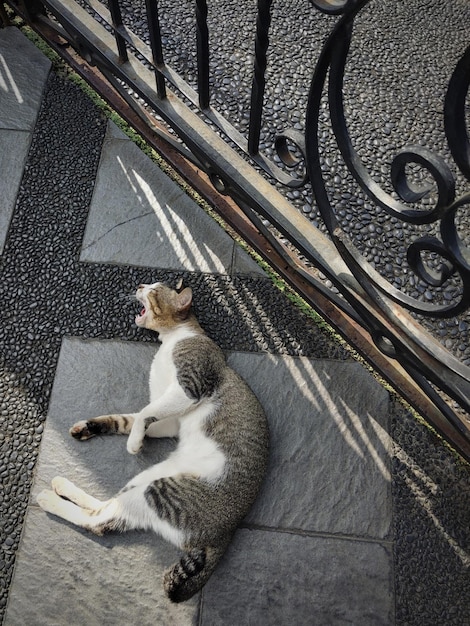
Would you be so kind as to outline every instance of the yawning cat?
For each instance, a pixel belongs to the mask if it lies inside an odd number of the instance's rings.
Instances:
[[[191,310],[192,292],[188,287],[179,293],[160,283],[140,285],[135,295],[144,307],[135,320],[138,325],[158,332],[161,343],[150,369],[150,402],[141,411],[132,414],[108,415],[78,422],[69,430],[74,438],[84,440],[99,434],[128,433],[127,450],[134,455],[141,447],[145,437],[179,437],[178,446],[168,458],[137,475],[115,497],[103,502],[93,498],[64,478],[57,477],[52,482],[52,490],[41,491],[37,502],[45,510],[98,534],[114,530],[151,529],[185,551],[181,559],[164,574],[164,589],[173,602],[188,600],[205,584],[226,549],[237,526],[249,510],[258,492],[265,473],[268,453],[268,429],[264,412],[253,393],[242,379],[226,364],[224,355],[218,346],[205,335]]]

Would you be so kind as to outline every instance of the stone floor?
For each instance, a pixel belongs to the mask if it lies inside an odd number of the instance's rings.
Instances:
[[[188,196],[95,107],[78,87],[51,71],[50,63],[17,29],[0,29],[0,448],[0,555],[1,613],[5,626],[166,624],[231,625],[426,625],[470,623],[470,484],[468,467],[412,416],[347,352],[280,293],[253,260]],[[181,605],[173,605],[163,596],[161,573],[176,559],[177,551],[158,537],[138,532],[97,538],[46,515],[35,503],[35,495],[57,474],[68,477],[97,497],[109,497],[134,474],[169,453],[174,441],[150,441],[136,458],[126,454],[124,438],[97,438],[81,444],[68,436],[69,425],[81,417],[138,409],[146,402],[148,367],[159,344],[151,334],[132,325],[135,307],[130,297],[138,283],[162,279],[174,283],[180,277],[195,290],[195,308],[202,325],[227,353],[230,364],[246,378],[266,409],[271,429],[271,459],[265,486],[213,577],[196,597]]]

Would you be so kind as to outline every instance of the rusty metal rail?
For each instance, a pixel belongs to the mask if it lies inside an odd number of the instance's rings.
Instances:
[[[469,48],[461,56],[451,76],[446,93],[444,115],[447,140],[461,179],[456,187],[455,176],[442,156],[422,145],[405,146],[397,150],[390,167],[393,190],[387,192],[368,171],[351,138],[347,122],[344,82],[355,22],[368,0],[311,0],[312,12],[318,10],[338,16],[317,60],[311,80],[305,115],[305,132],[290,128],[275,135],[276,160],[262,154],[260,139],[262,133],[272,5],[271,0],[258,0],[249,122],[246,137],[211,105],[210,33],[206,0],[196,0],[197,87],[192,87],[165,62],[158,3],[146,0],[149,47],[125,25],[119,1],[110,0],[107,8],[96,0],[26,0],[22,2],[8,0],[7,4],[29,24],[145,137],[292,286],[360,351],[387,380],[465,457],[470,460],[470,368],[439,342],[434,333],[424,328],[425,319],[444,319],[466,315],[470,302],[470,254],[458,216],[470,202],[470,147],[465,120],[470,74]],[[417,226],[437,225],[437,234],[418,234],[406,245],[408,269],[429,291],[436,290],[435,299],[418,298],[397,287],[370,263],[336,214],[331,182],[325,174],[325,158],[321,136],[325,101],[329,108],[329,123],[339,153],[361,192],[389,216]],[[322,232],[289,201],[283,190],[303,189],[311,185],[314,202],[327,228]],[[442,298],[442,288],[454,284],[452,300]],[[413,168],[427,175],[413,180]],[[319,278],[318,270],[336,287]]]

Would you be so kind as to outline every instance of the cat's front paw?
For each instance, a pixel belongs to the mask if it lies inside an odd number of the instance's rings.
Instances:
[[[133,438],[131,436],[128,438],[127,445],[127,450],[129,453],[134,455],[138,453],[142,448],[143,442],[141,439]]]
[[[145,421],[136,419],[133,424],[132,428],[127,441],[127,451],[131,454],[136,454],[142,449],[143,442],[145,435]]]
[[[98,433],[92,431],[90,426],[90,422],[85,420],[81,420],[73,425],[70,429],[69,432],[71,436],[78,440],[86,440],[96,435]]]

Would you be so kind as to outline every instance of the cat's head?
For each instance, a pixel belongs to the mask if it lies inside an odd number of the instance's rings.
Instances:
[[[162,283],[156,283],[152,284],[140,284],[136,292],[136,298],[144,306],[135,319],[136,325],[153,330],[159,333],[170,330],[183,323],[189,318],[192,300],[192,290],[188,287],[179,292],[174,290]]]

